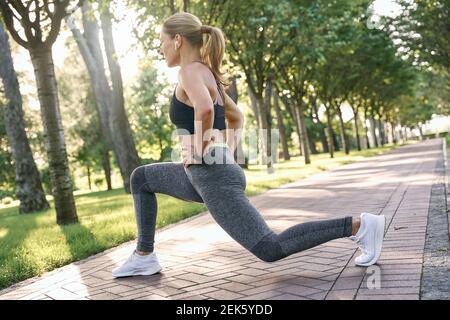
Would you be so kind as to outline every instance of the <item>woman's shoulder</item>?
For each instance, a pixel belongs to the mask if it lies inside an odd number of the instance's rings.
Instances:
[[[179,68],[179,77],[182,77],[182,79],[198,78],[202,78],[202,79],[208,76],[211,72],[209,68],[205,65],[200,63],[191,62],[191,63],[185,65]]]
[[[211,83],[215,83],[214,76],[211,71],[205,64],[192,62],[180,68],[178,74],[178,82],[181,87],[185,87],[185,84],[191,83],[203,83],[209,87]]]

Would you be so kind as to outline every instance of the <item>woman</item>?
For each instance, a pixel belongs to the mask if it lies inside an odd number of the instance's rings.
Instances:
[[[232,155],[237,142],[234,138],[233,132],[243,127],[243,115],[232,100],[224,91],[225,82],[220,69],[225,47],[224,37],[220,29],[203,25],[197,17],[188,13],[176,13],[164,22],[160,35],[161,47],[160,51],[169,67],[179,66],[178,83],[174,93],[170,111],[170,119],[176,125],[182,147],[182,163],[167,162],[150,164],[136,168],[131,175],[131,189],[134,202],[138,231],[137,248],[126,262],[120,267],[113,270],[113,276],[118,277],[141,275],[150,275],[160,271],[161,267],[153,250],[157,210],[156,193],[164,193],[187,201],[204,202],[216,222],[234,239],[261,260],[271,262],[279,260],[290,255],[338,238],[347,237],[357,242],[363,252],[355,261],[356,265],[367,266],[375,263],[380,255],[383,238],[385,221],[384,217],[366,213],[361,214],[360,218],[346,217],[321,221],[316,221],[295,225],[279,234],[273,232],[245,195],[246,180],[244,172],[234,160]],[[207,42],[203,46],[203,34],[209,36]]]

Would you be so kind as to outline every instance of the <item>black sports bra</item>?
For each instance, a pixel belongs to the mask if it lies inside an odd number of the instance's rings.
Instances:
[[[180,101],[176,97],[176,88],[175,88],[172,101],[171,101],[169,113],[169,117],[172,122],[177,128],[177,133],[181,135],[193,134],[195,133],[194,120],[194,108]],[[220,105],[216,102],[214,105],[214,117],[213,128],[223,130],[221,129],[226,129],[225,119],[224,106]],[[219,94],[221,94],[220,88],[218,84]],[[224,99],[222,95],[222,99]],[[186,130],[179,130],[184,129]]]

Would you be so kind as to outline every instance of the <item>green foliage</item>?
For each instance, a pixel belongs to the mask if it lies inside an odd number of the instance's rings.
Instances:
[[[167,83],[159,81],[156,69],[150,60],[145,60],[140,63],[140,72],[134,85],[131,86],[128,99],[129,103],[127,108],[130,124],[135,138],[137,142],[137,147],[140,154],[145,158],[150,158],[156,161],[161,161],[170,160],[172,148],[171,134],[174,127],[168,119],[169,99],[172,92],[170,87],[167,91]]]
[[[400,1],[402,8],[402,14],[394,19],[390,20],[385,27],[397,41],[398,45],[403,48],[402,52],[415,63],[419,65],[425,63],[425,65],[433,65],[439,68],[450,69],[450,5],[448,0],[416,0],[412,1]]]
[[[417,101],[408,101],[403,108],[402,116],[411,125],[429,118],[432,112],[446,115],[450,114],[449,100],[450,78],[450,4],[448,0],[416,0],[412,1],[398,1],[402,7],[400,15],[386,21],[383,28],[394,40],[399,53],[421,72],[420,77],[425,79],[426,86],[418,85],[419,93],[414,93]],[[412,109],[407,110],[408,106]]]

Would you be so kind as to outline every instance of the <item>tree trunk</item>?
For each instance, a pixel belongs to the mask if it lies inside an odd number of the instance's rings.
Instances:
[[[249,87],[248,90],[248,91],[251,103],[250,106],[251,107],[257,123],[257,127],[259,128],[261,127],[260,118],[258,107],[257,103],[258,103],[254,94],[250,89]]]
[[[331,131],[333,139],[334,146],[335,150],[336,151],[334,152],[342,150],[340,148],[339,142],[337,138],[337,136],[334,131],[333,128],[334,127],[331,127]]]
[[[272,87],[270,81],[267,81],[266,84],[264,97],[260,96],[256,97],[258,108],[259,108],[260,122],[262,126],[262,134],[261,138],[262,142],[262,148],[263,164],[267,164],[267,171],[269,174],[274,172],[273,167],[273,163],[271,135],[271,117],[270,112],[271,108],[270,103],[272,92]]]
[[[92,190],[91,177],[90,169],[90,165],[88,163],[87,166],[87,174],[88,182],[89,190]]]
[[[163,161],[164,154],[164,150],[161,136],[158,134],[157,136],[158,142],[160,153],[159,160],[157,161]]]
[[[267,138],[267,131],[268,127],[267,118],[265,114],[264,107],[265,109],[265,102],[263,97],[258,97],[256,98],[257,102],[257,106],[259,115],[259,122],[261,126],[259,132],[263,134],[259,136],[260,143],[261,149],[261,155],[262,165],[266,164],[267,166],[268,171],[271,165],[270,160],[270,159],[267,158],[268,154],[268,143],[270,143]]]
[[[316,146],[315,141],[313,136],[308,134],[308,143],[311,154],[318,154],[318,152]],[[310,118],[312,119],[312,115]]]
[[[379,119],[378,118],[379,130],[380,133],[381,137],[380,135],[381,146],[385,146],[383,145],[387,142],[385,142],[385,129],[384,122]]]
[[[332,119],[330,110],[330,106],[326,106],[327,125],[328,141],[328,145],[330,156],[330,158],[334,158],[334,142],[332,128]]]
[[[327,138],[327,128],[326,126],[322,126],[322,129],[320,131],[322,147],[323,147],[323,152],[325,153],[329,153],[329,148]]]
[[[101,12],[101,18],[104,44],[110,72],[111,76],[113,93],[113,102],[110,115],[110,125],[113,141],[115,141],[115,147],[118,148],[117,154],[120,158],[120,167],[121,173],[124,178],[124,185],[126,192],[130,193],[130,178],[132,171],[140,165],[140,161],[136,149],[131,129],[125,109],[124,104],[123,87],[121,71],[117,59],[117,54],[115,49],[112,31],[111,14],[109,10],[109,3],[105,2],[106,5]]]
[[[394,144],[398,143],[397,142],[395,131],[395,125],[392,121],[390,122],[389,123],[391,131],[391,135],[392,143]]]
[[[341,110],[340,109],[340,104],[336,104],[335,106],[339,121],[340,134],[341,136],[343,151],[344,149],[345,154],[349,154],[349,148],[347,138],[345,131],[345,127],[343,119]]]
[[[366,144],[367,149],[370,149],[370,145],[368,133],[367,123],[368,119],[367,114],[367,109],[365,106],[364,111],[364,128],[365,132]]]
[[[385,138],[384,125],[381,119],[381,117],[380,113],[377,113],[378,119],[378,123],[380,138],[380,142],[381,146],[384,146],[385,142]]]
[[[398,133],[402,144],[403,143],[405,142],[405,138],[403,132],[403,128],[401,124],[401,122],[399,122],[399,126]]]
[[[250,99],[251,104],[250,105],[251,107],[256,120],[257,125],[257,129],[258,131],[261,127],[259,110],[258,109],[258,103],[256,98],[253,92],[248,87],[248,92]],[[260,139],[257,139],[256,148],[256,153],[259,157],[260,153]]]
[[[236,162],[242,168],[247,169],[248,167],[248,158],[244,152],[243,147],[243,140],[241,137],[238,142],[235,150],[233,155]],[[225,91],[236,104],[238,103],[238,97],[237,82],[235,77],[233,77],[231,83],[230,87]],[[238,159],[239,155],[243,155],[244,159],[244,163],[240,163],[242,159]]]
[[[280,133],[280,137],[282,145],[283,153],[283,159],[287,161],[288,160],[290,160],[290,158],[287,139],[285,130],[285,126],[284,126],[282,114],[279,106],[278,93],[275,89],[274,96],[274,106],[277,118],[277,121],[278,129]]]
[[[282,95],[280,98],[284,105],[286,109],[289,113],[294,123],[295,130],[298,137],[299,145],[299,156],[303,156],[302,146],[300,129],[299,124],[299,122],[297,116],[297,112],[294,111],[292,100],[292,98],[290,102],[286,97]]]
[[[111,172],[110,159],[109,150],[105,149],[103,152],[103,154],[102,165],[104,170],[106,182],[107,182],[107,191],[112,190],[111,177]]]
[[[359,116],[358,109],[357,107],[353,107],[352,105],[352,110],[354,114],[354,118],[355,136],[357,144],[357,147],[358,151],[361,151],[361,146],[359,133],[358,116]]]
[[[423,141],[424,139],[423,131],[422,129],[422,125],[420,124],[417,126],[419,131],[420,137],[420,141]]]
[[[30,54],[35,74],[41,110],[41,116],[44,130],[45,144],[49,163],[50,175],[53,188],[52,193],[53,193],[58,225],[78,222],[78,220],[73,193],[73,187],[68,162],[63,127],[62,127],[56,81],[54,71],[51,46],[45,46],[43,45],[36,48],[30,48]]]
[[[326,126],[320,121],[318,113],[317,102],[317,97],[310,97],[310,100],[312,108],[312,116],[315,120],[317,123],[320,129],[320,133],[321,141],[323,152],[327,153],[329,152],[326,134]]]
[[[299,97],[295,106],[294,107],[297,114],[297,118],[299,121],[299,125],[301,137],[300,138],[305,164],[310,164],[311,162],[310,157],[310,153],[308,139],[307,131],[306,127],[304,114],[303,110],[303,106],[302,99]]]
[[[371,132],[373,139],[374,143],[374,147],[378,148],[378,141],[376,133],[375,123],[374,116],[375,115],[371,114],[369,119],[371,128]]]
[[[9,143],[11,147],[15,168],[16,197],[20,200],[19,213],[26,213],[48,209],[50,206],[46,198],[41,182],[39,172],[35,163],[26,133],[23,117],[22,99],[16,73],[14,69],[10,48],[8,41],[8,37],[0,23],[0,79],[2,79],[6,99],[6,103],[4,111],[4,123]]]

